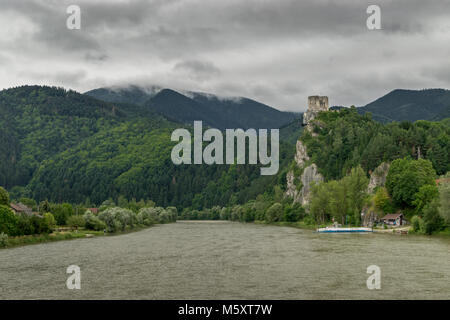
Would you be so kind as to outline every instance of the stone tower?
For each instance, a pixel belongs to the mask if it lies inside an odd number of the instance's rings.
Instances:
[[[308,107],[307,111],[303,114],[303,125],[306,125],[315,118],[320,111],[327,111],[329,110],[329,106],[328,97],[326,96],[309,96],[308,99]]]

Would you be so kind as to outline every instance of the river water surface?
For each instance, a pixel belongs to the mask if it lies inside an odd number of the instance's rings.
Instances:
[[[0,250],[0,299],[7,299],[450,299],[450,239],[433,238],[422,236],[408,236],[373,234],[318,234],[311,231],[285,227],[215,221],[183,221],[171,224],[160,225],[138,232],[121,235],[50,243]],[[69,265],[78,265],[81,269],[81,290],[66,289],[66,270]],[[369,265],[378,265],[381,270],[381,290],[369,290],[365,282],[370,275],[366,273]]]

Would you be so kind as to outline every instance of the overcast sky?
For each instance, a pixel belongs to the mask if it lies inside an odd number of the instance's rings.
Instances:
[[[364,105],[394,89],[450,88],[450,0],[376,0],[372,1],[344,0],[329,1],[325,0],[158,0],[154,1],[134,0],[107,1],[103,0],[68,1],[54,0],[0,0],[0,89],[25,84],[42,84],[64,86],[81,92],[104,86],[135,84],[147,86],[156,85],[178,89],[209,92],[225,96],[245,96],[284,110],[305,111],[308,95],[329,95],[331,105]],[[367,15],[366,10],[369,4],[378,4],[381,8],[382,30],[368,30],[366,26]],[[81,7],[81,30],[70,30],[66,28],[67,8],[72,3]]]

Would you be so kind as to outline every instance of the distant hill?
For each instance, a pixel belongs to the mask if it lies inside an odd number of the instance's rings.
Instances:
[[[221,97],[212,94],[196,92],[180,92],[170,89],[162,89],[157,87],[143,88],[134,86],[123,88],[102,88],[89,91],[85,94],[104,101],[119,103],[137,104],[156,111],[170,119],[180,122],[192,124],[193,120],[201,120],[207,125],[221,129],[232,128],[279,128],[289,123],[300,116],[291,112],[283,112],[269,106],[247,98],[235,97]]]
[[[371,112],[374,120],[385,123],[395,121],[409,121],[413,122],[417,120],[429,120],[438,121],[450,116],[450,90],[440,89],[414,90],[409,90],[397,89],[363,107],[358,108],[358,113],[363,114],[367,112]]]
[[[124,88],[119,87],[103,88],[95,89],[84,93],[97,99],[109,102],[133,104],[143,106],[149,99],[163,89],[157,86],[152,86],[147,88],[143,88],[131,85]]]

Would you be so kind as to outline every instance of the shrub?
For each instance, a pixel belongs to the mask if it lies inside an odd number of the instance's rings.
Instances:
[[[8,235],[2,232],[0,234],[0,247],[7,247],[8,245]]]
[[[445,227],[445,223],[443,218],[442,217],[439,213],[439,201],[437,200],[432,201],[432,202],[425,206],[423,210],[424,214],[424,221],[425,233],[429,235],[430,235],[434,232],[439,231]]]
[[[35,234],[35,226],[32,221],[31,218],[31,217],[24,215],[20,215],[18,221],[18,228],[20,235],[30,235]]]
[[[282,220],[283,212],[283,208],[281,204],[279,203],[274,203],[266,212],[266,221],[269,222],[273,222],[280,221]]]
[[[156,212],[155,208],[151,207],[151,208],[141,208],[138,214],[138,222],[139,220],[141,224],[148,226],[152,225],[158,222],[159,220],[157,210]]]
[[[9,206],[10,201],[8,192],[4,189],[5,188],[0,187],[0,205],[7,206]]]
[[[108,232],[124,231],[127,226],[133,227],[135,222],[136,222],[140,219],[137,219],[135,213],[127,209],[116,207],[112,207],[114,208],[109,208],[99,214],[98,218],[106,224],[106,228]],[[86,216],[85,219],[86,221]],[[87,225],[87,220],[86,223]]]
[[[85,227],[85,220],[83,216],[81,215],[73,215],[68,218],[67,223],[70,227],[74,227],[76,228],[81,227]]]
[[[385,213],[393,213],[395,210],[394,205],[393,207],[392,201],[386,188],[385,187],[382,187],[378,188],[373,198],[374,203],[376,208],[380,210]]]
[[[303,220],[303,223],[307,225],[316,225],[316,221],[315,221],[314,217],[313,217],[310,215],[306,215]]]
[[[255,210],[252,205],[253,204],[248,204],[243,207],[243,214],[241,217],[241,221],[247,222],[251,222],[255,220]]]
[[[0,232],[6,233],[7,234],[11,236],[20,235],[20,231],[18,229],[18,223],[19,219],[18,218],[13,211],[6,206],[2,205],[0,205]]]
[[[166,210],[162,209],[159,213],[159,215],[158,215],[160,223],[166,223],[170,222],[170,218],[169,214]]]
[[[223,220],[229,220],[230,218],[230,212],[229,208],[225,207],[223,207],[220,212],[220,219]]]
[[[176,222],[178,215],[178,211],[176,207],[167,207],[166,210],[168,212],[170,221],[172,222]],[[218,213],[217,211],[217,215],[219,215],[220,209],[221,208],[217,207],[219,211]]]
[[[232,207],[231,212],[231,220],[233,221],[237,221],[241,220],[241,216],[243,215],[243,210],[242,206],[238,205],[236,205]]]
[[[298,203],[291,205],[292,204],[287,204],[284,209],[283,216],[283,220],[289,222],[295,222],[297,221],[304,216],[305,212],[304,208],[300,205]]]
[[[414,216],[411,220],[411,222],[412,228],[415,233],[420,233],[424,232],[424,224],[422,219],[418,216]]]
[[[45,213],[43,217],[44,221],[44,223],[46,223],[50,229],[54,229],[56,225],[56,221],[54,217],[51,213]]]
[[[67,223],[67,219],[74,214],[72,205],[67,203],[62,203],[64,204],[49,204],[50,210],[54,216],[58,225],[66,225]]]
[[[97,217],[89,210],[87,210],[84,215],[83,217],[85,224],[85,228],[89,229],[90,230],[100,231],[106,229],[107,225]]]
[[[47,234],[52,232],[52,230],[47,220],[42,217],[33,215],[30,219],[31,219],[31,223],[33,224],[35,234],[40,234],[44,233]]]

